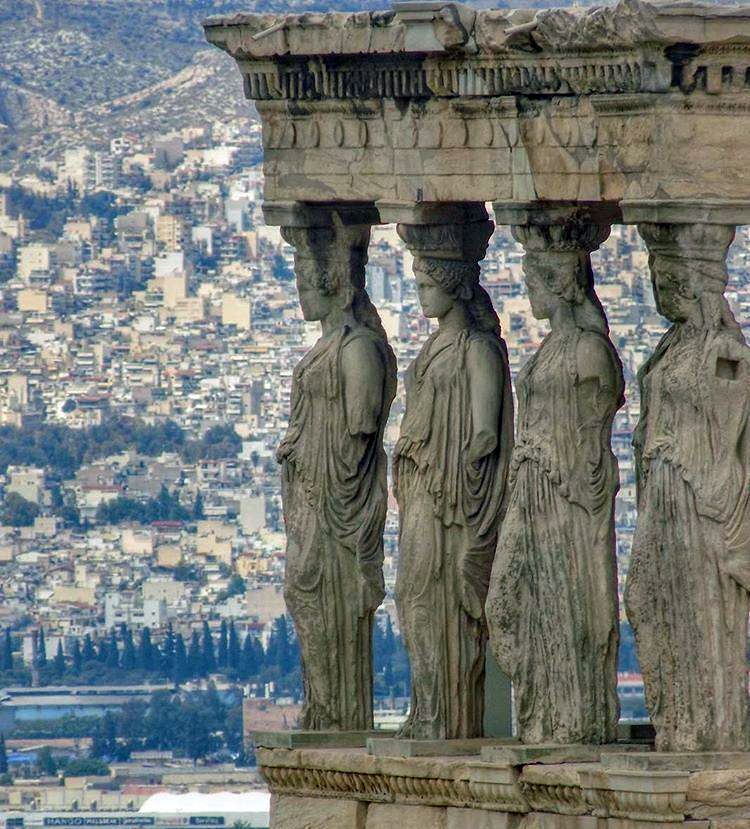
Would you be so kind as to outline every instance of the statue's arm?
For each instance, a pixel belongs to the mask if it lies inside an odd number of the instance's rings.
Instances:
[[[612,352],[607,345],[599,336],[592,334],[582,336],[577,346],[576,357],[578,384],[578,404],[582,420],[581,427],[599,429],[603,420],[609,416],[617,402],[619,382]]]
[[[378,431],[383,402],[385,369],[382,356],[376,346],[366,337],[356,337],[343,346],[341,358],[341,364],[347,425],[350,435],[370,435]]]
[[[482,341],[470,344],[467,354],[466,365],[468,376],[473,429],[468,454],[468,461],[475,462],[492,453],[498,447],[505,368],[504,363],[498,351]]]

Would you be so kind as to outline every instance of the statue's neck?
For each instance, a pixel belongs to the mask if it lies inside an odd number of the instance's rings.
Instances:
[[[444,316],[438,319],[438,330],[441,335],[454,335],[471,327],[471,318],[469,313],[464,304],[460,302],[456,302]]]

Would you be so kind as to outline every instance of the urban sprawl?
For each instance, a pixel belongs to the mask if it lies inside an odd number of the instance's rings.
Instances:
[[[293,725],[302,695],[296,647],[283,601],[284,537],[276,448],[285,430],[293,368],[318,336],[317,326],[304,323],[296,300],[291,248],[262,220],[259,122],[247,118],[155,136],[119,135],[106,144],[71,146],[30,171],[0,174],[0,621],[0,683],[7,689],[0,703],[0,774],[37,780],[72,769],[80,774],[113,773],[140,781],[129,797],[122,785],[105,797],[85,788],[68,796],[83,808],[138,806],[152,791],[142,772],[155,784],[189,779],[194,761],[213,762],[218,774],[253,761],[242,736],[252,729]],[[616,513],[620,580],[624,581],[635,518],[635,488],[631,436],[640,410],[635,375],[666,328],[654,305],[645,248],[634,227],[617,226],[594,258],[597,285],[627,377],[627,401],[615,420],[613,439],[622,478]],[[430,330],[417,305],[410,257],[391,225],[373,228],[366,282],[404,373]],[[481,276],[500,317],[514,375],[539,346],[547,325],[533,319],[522,284],[520,246],[503,226],[493,235]],[[392,497],[385,533],[385,577],[389,592],[376,629],[376,720],[382,725],[399,721],[408,703],[408,676],[393,603],[399,517]],[[730,301],[739,320],[750,320],[749,234],[742,228],[730,253]],[[623,625],[619,683],[625,716],[643,717],[641,689],[629,629]],[[48,789],[4,785],[6,804],[72,809],[65,797]],[[401,382],[384,440],[389,452],[395,443],[404,402]]]

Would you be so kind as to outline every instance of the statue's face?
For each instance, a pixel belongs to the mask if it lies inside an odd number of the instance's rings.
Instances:
[[[532,255],[527,254],[524,259],[524,276],[533,315],[536,319],[548,319],[552,317],[560,302],[560,298],[548,287],[544,277],[544,268],[549,266]]]
[[[417,287],[417,293],[424,317],[441,319],[452,309],[456,301],[437,283],[417,266],[414,270]]]
[[[672,322],[683,322],[689,318],[697,300],[690,289],[688,275],[683,273],[674,262],[665,257],[653,254],[649,259],[656,304],[660,313]]]
[[[319,288],[315,263],[307,260],[297,259],[295,265],[297,290],[303,316],[306,321],[319,321],[325,319],[331,312],[333,297],[322,292]]]

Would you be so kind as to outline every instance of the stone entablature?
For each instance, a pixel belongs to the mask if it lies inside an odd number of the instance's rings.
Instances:
[[[237,59],[248,98],[255,101],[264,126],[266,201],[380,201],[607,200],[665,198],[750,198],[750,182],[743,159],[750,150],[750,9],[679,4],[654,6],[634,0],[579,14],[564,10],[478,11],[459,4],[397,3],[392,11],[354,14],[238,15],[206,21],[207,39]]]

